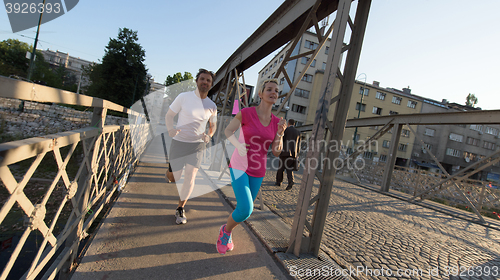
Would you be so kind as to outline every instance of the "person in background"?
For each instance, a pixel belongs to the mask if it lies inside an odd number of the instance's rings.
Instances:
[[[219,236],[216,244],[217,250],[220,254],[224,254],[228,251],[233,250],[234,246],[232,239],[232,230],[240,223],[246,220],[251,214],[253,210],[253,203],[259,191],[266,172],[267,154],[269,147],[272,146],[272,152],[276,157],[281,153],[282,147],[282,138],[286,125],[284,118],[280,119],[272,114],[272,107],[278,98],[279,94],[277,79],[270,79],[263,82],[259,89],[259,96],[261,101],[257,107],[250,107],[242,109],[229,124],[225,130],[225,134],[228,139],[236,148],[232,155],[229,165],[232,185],[237,202],[236,208],[228,218],[227,223],[221,226],[219,232]],[[234,132],[241,127],[239,139],[236,139]]]
[[[283,150],[280,155],[279,158],[280,163],[279,168],[276,174],[276,181],[275,185],[280,186],[283,180],[283,175],[285,169],[287,174],[288,184],[286,190],[291,190],[294,184],[293,171],[298,169],[298,158],[300,143],[300,132],[294,127],[295,121],[291,118],[288,122],[288,126],[284,132],[283,141]]]

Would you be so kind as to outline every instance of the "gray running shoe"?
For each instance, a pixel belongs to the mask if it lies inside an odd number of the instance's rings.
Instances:
[[[176,224],[186,224],[187,220],[185,214],[184,208],[179,208],[177,209],[176,210],[175,216],[176,218]]]

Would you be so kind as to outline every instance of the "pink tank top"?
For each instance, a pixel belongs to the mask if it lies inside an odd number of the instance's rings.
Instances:
[[[271,121],[268,126],[264,126],[260,121],[256,111],[256,107],[249,107],[241,110],[242,119],[239,140],[239,142],[249,144],[247,155],[244,157],[240,156],[236,149],[233,153],[228,167],[244,171],[250,176],[255,177],[264,177],[266,172],[267,157],[267,153],[275,137],[278,130],[278,123],[280,119],[274,115],[271,116]]]

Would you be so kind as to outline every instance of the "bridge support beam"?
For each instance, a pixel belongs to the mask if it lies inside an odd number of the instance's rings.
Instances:
[[[310,159],[320,159],[320,151],[316,149],[310,149],[307,154],[306,163],[291,234],[289,246],[287,252],[293,252],[297,257],[302,252],[307,252],[318,256],[333,184],[337,167],[333,165],[340,154],[338,149],[329,149],[333,145],[337,145],[342,139],[354,82],[371,3],[371,0],[359,0],[354,24],[350,19],[349,14],[352,2],[347,0],[341,0],[338,4],[335,26],[330,47],[331,52],[327,64],[317,111],[310,140],[309,147],[316,147],[316,139],[324,139],[328,120],[328,111],[331,104],[336,102],[333,126],[330,130],[331,136],[326,150],[328,163],[324,165],[317,198],[311,201],[312,188],[315,180],[317,166],[309,165]],[[341,53],[348,50],[343,74],[339,69]],[[343,40],[346,34],[347,25],[351,27],[352,31],[349,45],[345,46]],[[316,202],[311,225],[307,220],[309,206]],[[332,98],[335,81],[342,83],[338,97]],[[309,232],[308,236],[304,236],[304,231]]]

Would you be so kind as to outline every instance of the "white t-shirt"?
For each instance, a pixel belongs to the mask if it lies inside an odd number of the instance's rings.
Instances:
[[[214,123],[216,122],[217,114],[217,108],[215,103],[208,97],[203,99],[196,95],[195,91],[180,93],[172,103],[169,108],[174,112],[179,114],[178,120],[176,128],[181,130],[173,139],[184,142],[203,142],[202,135],[206,130],[206,125],[209,120]]]

